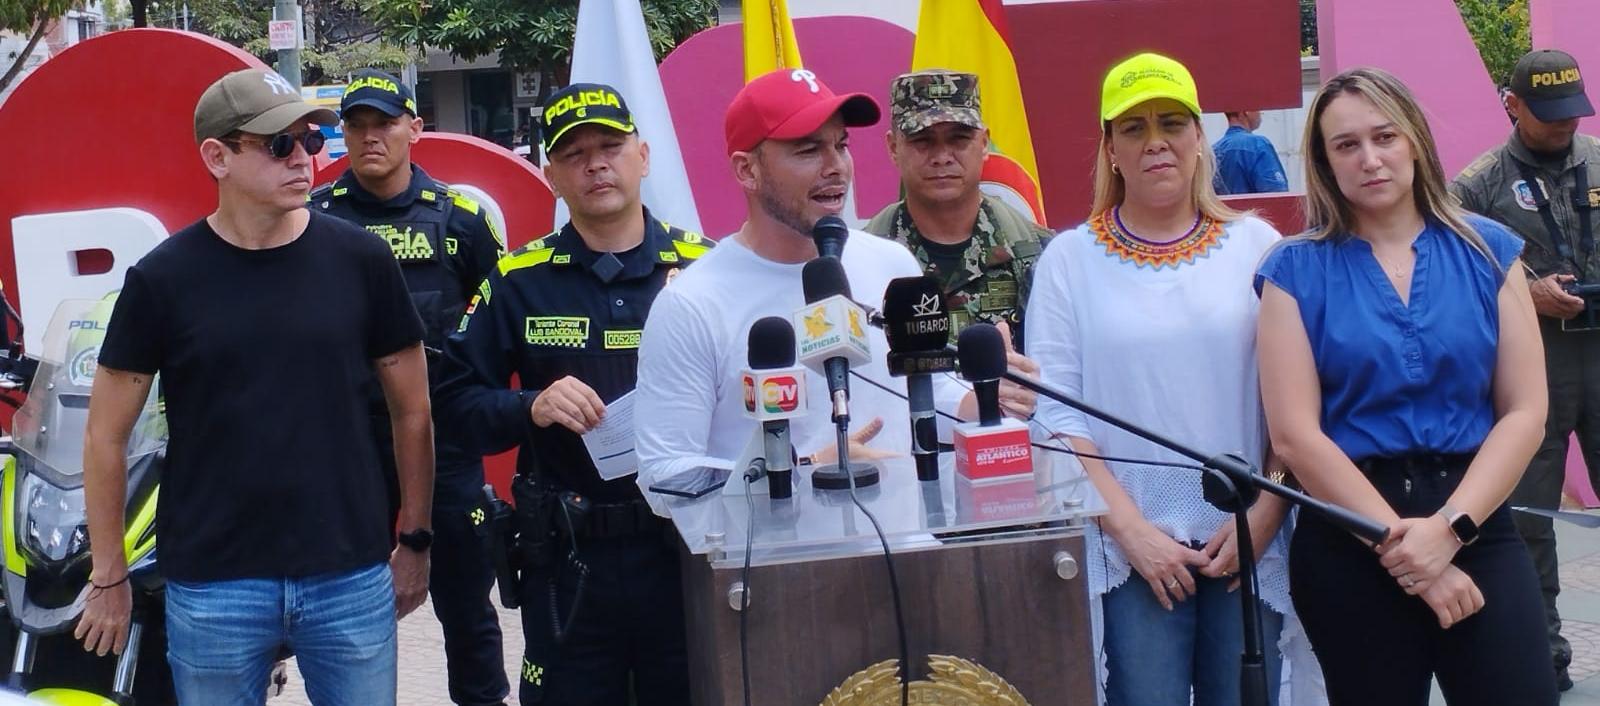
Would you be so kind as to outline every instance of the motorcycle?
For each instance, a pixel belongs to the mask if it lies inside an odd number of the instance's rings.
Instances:
[[[79,706],[126,706],[135,703],[134,685],[142,648],[153,619],[160,616],[164,582],[158,570],[154,519],[168,433],[157,381],[134,426],[126,452],[128,474],[124,550],[128,560],[134,605],[125,651],[116,657],[108,698],[92,692],[95,668],[68,663],[106,659],[85,654],[70,634],[93,589],[89,581],[91,565],[82,465],[89,400],[99,351],[114,298],[95,301],[73,300],[61,302],[44,333],[42,350],[28,353],[38,364],[19,367],[25,372],[0,379],[0,386],[23,386],[28,396],[14,416],[11,438],[0,438],[0,565],[0,585],[16,635],[6,688],[46,703]],[[158,650],[149,660],[165,668],[164,650]],[[140,704],[169,700],[166,695],[147,698],[141,694]],[[41,649],[52,655],[46,664],[39,661]]]

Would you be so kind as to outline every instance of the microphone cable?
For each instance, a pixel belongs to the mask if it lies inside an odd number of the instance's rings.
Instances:
[[[1030,441],[1030,445],[1039,449],[1067,454],[1076,457],[1112,462],[1185,469],[1206,472],[1206,468],[1196,464],[1110,456],[1080,452],[1068,446],[1062,446]],[[901,400],[909,402],[908,396],[863,375],[854,370],[850,370],[851,376]],[[1054,438],[1060,434],[1031,414],[1026,421],[1030,424],[1038,426]],[[935,409],[935,413],[944,418],[958,424],[968,422],[942,410]]]
[[[891,549],[877,517],[859,500],[855,477],[849,466],[848,457],[849,433],[847,420],[842,420],[836,424],[837,461],[849,481],[849,493],[854,506],[870,521],[880,541],[886,565],[895,618],[900,659],[899,665],[901,692],[900,706],[909,706],[910,669],[908,640],[903,614],[902,599]]]
[[[741,582],[742,586],[739,615],[739,640],[741,663],[741,671],[744,706],[751,706],[751,681],[748,657],[747,616],[750,600],[750,573],[753,544],[753,533],[756,510],[753,498],[750,492],[750,484],[765,474],[765,459],[759,457],[753,459],[743,474],[748,510],[745,551],[741,573]]]

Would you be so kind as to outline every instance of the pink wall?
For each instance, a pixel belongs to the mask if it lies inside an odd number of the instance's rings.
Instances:
[[[1531,0],[1530,15],[1532,26],[1532,46],[1537,49],[1560,49],[1574,55],[1586,77],[1591,77],[1587,83],[1599,86],[1596,81],[1600,76],[1600,41],[1596,40],[1595,30],[1600,27],[1600,3],[1593,0]],[[1589,134],[1600,134],[1600,118],[1590,117],[1580,122],[1580,131]],[[1600,97],[1600,92],[1595,88],[1587,88],[1592,102]]]
[[[1322,79],[1327,79],[1345,70],[1359,66],[1378,66],[1395,74],[1415,92],[1426,113],[1439,147],[1445,172],[1452,176],[1478,156],[1508,138],[1510,127],[1492,82],[1452,0],[1318,0],[1318,13]],[[1566,0],[1578,5],[1593,0]]]
[[[736,230],[745,218],[744,196],[732,177],[725,148],[723,120],[726,109],[743,83],[741,24],[720,25],[697,34],[675,49],[661,64],[663,83],[705,235],[718,239]],[[910,65],[913,34],[903,28],[881,20],[859,17],[820,17],[795,20],[795,28],[804,64],[835,92],[865,92],[875,97],[885,111],[878,125],[850,130],[856,182],[852,190],[859,216],[867,219],[898,197],[898,176],[884,147],[890,81]]]

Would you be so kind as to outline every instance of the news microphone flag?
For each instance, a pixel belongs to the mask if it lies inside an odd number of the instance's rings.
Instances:
[[[972,382],[979,409],[980,422],[959,424],[953,429],[957,473],[973,482],[997,481],[1033,471],[1030,431],[1027,425],[1014,419],[1001,416],[998,398],[999,381],[1007,368],[1006,353],[1002,336],[992,324],[975,323],[962,330],[958,337],[958,354],[963,378]]]

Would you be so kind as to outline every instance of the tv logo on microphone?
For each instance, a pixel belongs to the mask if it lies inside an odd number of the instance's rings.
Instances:
[[[804,411],[803,377],[793,368],[773,370],[769,372],[747,371],[741,377],[746,414],[761,420],[790,418]]]

